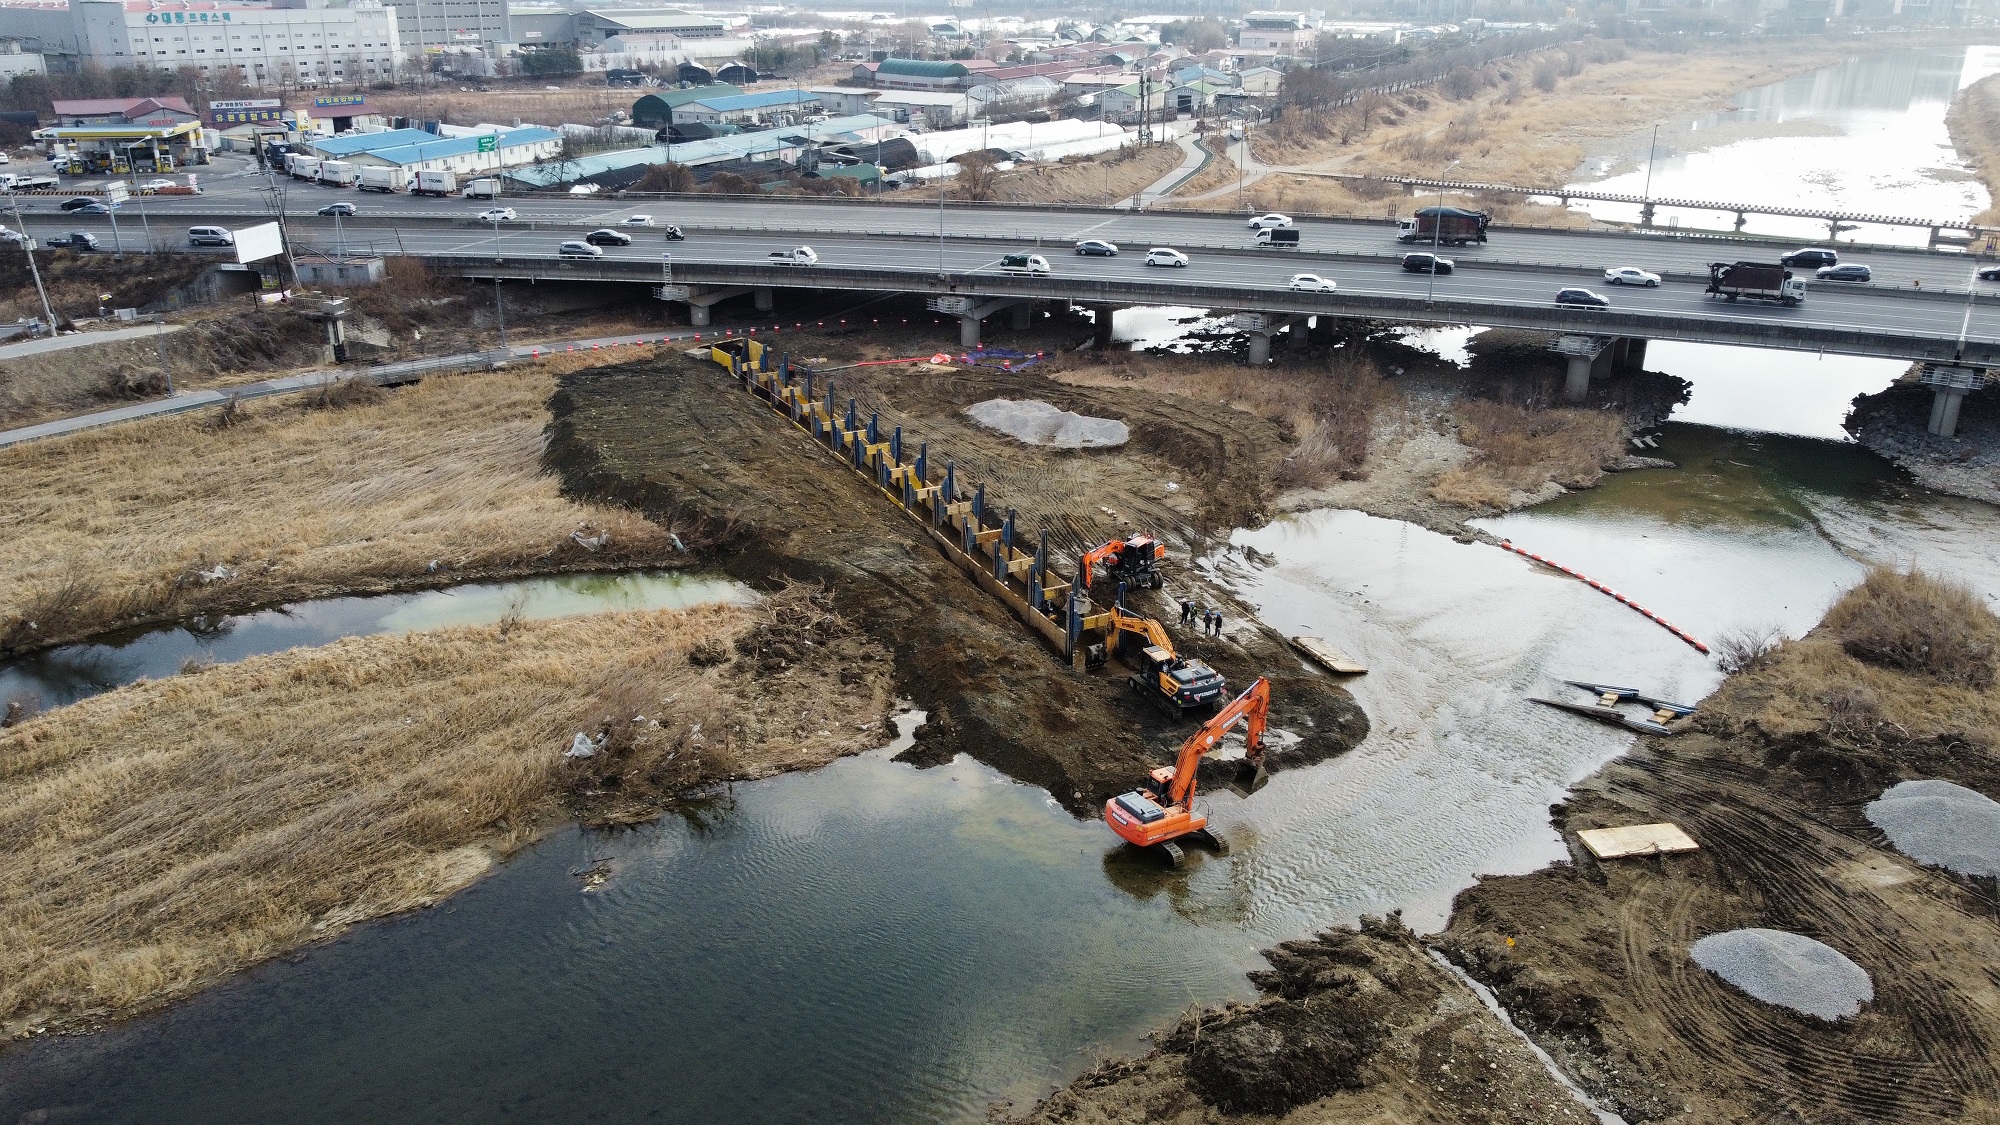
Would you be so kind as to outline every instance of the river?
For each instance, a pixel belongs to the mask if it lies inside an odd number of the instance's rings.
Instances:
[[[1720,680],[1713,663],[1652,622],[1594,590],[1497,549],[1352,512],[1315,512],[1240,531],[1201,563],[1282,632],[1327,635],[1373,669],[1350,683],[1374,729],[1352,754],[1280,775],[1251,799],[1216,793],[1208,807],[1238,847],[1227,859],[1201,853],[1171,875],[1124,853],[1098,823],[1071,819],[1043,794],[966,759],[921,771],[874,754],[740,788],[711,807],[627,833],[564,832],[448,903],[255,970],[168,1011],[85,1039],[25,1043],[0,1054],[0,1121],[37,1107],[64,1121],[475,1121],[501,1118],[977,1122],[991,1098],[1028,1099],[1195,1004],[1243,996],[1260,946],[1394,908],[1421,930],[1442,925],[1453,894],[1480,874],[1529,870],[1563,854],[1546,807],[1630,741],[1615,731],[1525,701],[1572,678],[1622,680],[1695,702]],[[1929,494],[1839,432],[1846,401],[1895,377],[1894,365],[1848,365],[1799,354],[1653,346],[1648,365],[1690,378],[1695,394],[1651,449],[1680,468],[1615,475],[1597,489],[1482,523],[1486,530],[1591,574],[1706,641],[1739,630],[1805,631],[1872,561],[1932,568],[2000,601],[2000,509]],[[1412,342],[1461,360],[1467,331],[1413,335]],[[571,873],[603,858],[613,877],[593,891]],[[1146,334],[1199,310],[1164,310]],[[1878,95],[1847,82],[1855,109]]]

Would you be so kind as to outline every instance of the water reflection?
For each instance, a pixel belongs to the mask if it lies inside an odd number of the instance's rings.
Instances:
[[[222,663],[296,647],[320,645],[342,637],[492,623],[511,613],[531,619],[628,609],[678,608],[708,602],[750,602],[755,595],[739,583],[714,576],[663,572],[562,575],[506,582],[472,584],[418,593],[323,599],[240,616],[200,616],[173,627],[108,633],[95,642],[58,647],[0,664],[0,701],[18,699],[53,708],[141,679],[174,675],[189,661]]]
[[[1962,220],[1987,208],[1991,199],[1951,144],[1943,119],[1954,91],[2000,70],[2000,47],[1978,46],[1878,51],[1739,95],[1730,110],[1671,122],[1661,129],[1650,181],[1651,196],[1843,210],[1925,219]],[[1647,190],[1646,162],[1653,135],[1650,128],[1627,137],[1616,150],[1579,168],[1577,184],[1638,196]],[[1813,220],[1750,216],[1745,231],[1823,241],[1827,225]],[[1842,240],[1924,246],[1928,230],[1864,226],[1841,234]],[[1733,213],[1660,212],[1657,221],[1708,229],[1732,229]],[[1637,205],[1578,203],[1597,218],[1631,223],[1639,218]]]

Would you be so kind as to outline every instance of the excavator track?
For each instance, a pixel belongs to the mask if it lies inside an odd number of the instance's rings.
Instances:
[[[1176,843],[1172,841],[1163,841],[1155,845],[1170,868],[1177,869],[1184,865],[1186,858],[1184,850]]]
[[[1231,852],[1231,846],[1226,836],[1218,829],[1211,825],[1190,834],[1190,838],[1204,843],[1219,856],[1228,856]]]

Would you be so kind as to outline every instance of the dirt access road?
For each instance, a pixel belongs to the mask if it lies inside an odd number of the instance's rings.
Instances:
[[[566,376],[554,401],[547,460],[572,494],[625,503],[663,523],[698,524],[722,543],[717,562],[736,576],[766,588],[790,580],[826,582],[844,616],[894,652],[897,689],[932,714],[909,757],[934,762],[964,751],[1020,780],[1044,787],[1080,815],[1132,785],[1191,731],[1128,690],[1121,666],[1078,677],[996,601],[980,591],[872,487],[709,362],[673,355]],[[1031,373],[950,372],[901,366],[835,374],[840,395],[856,394],[889,425],[904,425],[906,447],[928,440],[934,463],[956,459],[964,484],[987,482],[989,503],[1016,508],[1029,532],[1045,527],[1066,571],[1077,550],[1135,526],[1152,530],[1173,546],[1167,589],[1134,600],[1138,608],[1170,623],[1178,618],[1167,597],[1186,594],[1223,607],[1233,625],[1221,640],[1176,633],[1176,641],[1223,672],[1239,691],[1259,674],[1273,677],[1276,724],[1301,736],[1272,765],[1320,760],[1352,748],[1366,732],[1366,719],[1345,691],[1301,663],[1279,639],[1213,589],[1198,589],[1186,570],[1190,550],[1208,531],[1245,523],[1259,510],[1273,466],[1289,446],[1273,424],[1246,412],[1175,410],[1140,392],[1061,387]],[[1063,451],[1026,446],[970,424],[961,407],[994,396],[1044,399],[1064,408],[1127,421],[1134,440],[1117,450]],[[814,343],[802,338],[791,345],[805,355]]]

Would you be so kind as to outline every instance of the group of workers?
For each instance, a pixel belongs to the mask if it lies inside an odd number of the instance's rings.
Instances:
[[[1191,599],[1183,598],[1180,603],[1182,628],[1194,627],[1198,624],[1205,635],[1221,637],[1223,626],[1223,615],[1219,609],[1199,610]]]

